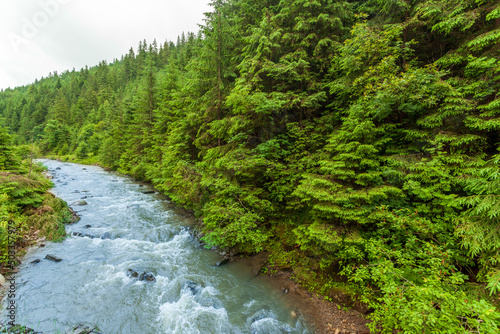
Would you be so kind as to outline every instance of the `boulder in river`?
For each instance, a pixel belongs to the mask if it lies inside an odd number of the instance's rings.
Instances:
[[[154,194],[155,192],[155,190],[142,190],[141,192],[144,194]]]
[[[61,167],[56,167],[58,168],[54,168],[57,170],[61,170]]]
[[[73,205],[80,206],[84,206],[89,204],[84,200],[79,200],[71,204]]]
[[[96,237],[95,236],[90,234],[86,234],[79,232],[73,232],[72,235],[78,237],[87,237],[92,239]]]
[[[156,279],[155,276],[151,273],[144,272],[140,273],[133,269],[128,269],[127,275],[130,277],[134,278],[138,278],[138,280],[143,281],[153,282],[157,280]]]
[[[85,225],[84,228],[90,228],[93,226],[89,225]]]
[[[147,281],[151,282],[152,281],[157,281],[152,273],[148,273],[144,272],[139,275],[139,280],[143,281]]]
[[[216,266],[221,266],[226,264],[230,262],[230,258],[226,258],[228,257],[225,258],[221,260],[216,263]]]
[[[127,275],[130,277],[135,278],[137,278],[139,275],[140,274],[136,271],[132,269],[128,269]]]
[[[40,259],[36,259],[36,260],[30,262],[30,263],[35,264],[37,264],[41,262],[41,260]]]
[[[192,281],[188,281],[183,285],[183,289],[187,289],[189,291],[194,295],[198,293],[199,292],[200,286],[196,283]]]
[[[5,285],[6,281],[4,277],[0,274],[0,285],[3,285],[1,286]]]
[[[105,232],[101,237],[101,239],[112,239],[110,232]]]
[[[46,259],[50,260],[51,261],[58,262],[62,261],[62,259],[54,255],[48,254],[47,254],[45,258]]]

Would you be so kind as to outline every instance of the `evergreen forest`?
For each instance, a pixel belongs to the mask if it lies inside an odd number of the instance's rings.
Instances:
[[[144,41],[113,62],[60,73],[53,72],[29,85],[0,91],[1,138],[12,136],[11,145],[36,145],[42,156],[64,157],[94,163],[148,182],[196,215],[205,245],[252,254],[269,251],[268,269],[292,270],[295,281],[331,300],[332,291],[341,291],[366,304],[373,333],[498,333],[500,329],[500,61],[500,6],[497,0],[211,0],[212,12],[207,13],[198,33],[184,33],[175,41]],[[9,170],[7,144],[0,140],[0,170]]]

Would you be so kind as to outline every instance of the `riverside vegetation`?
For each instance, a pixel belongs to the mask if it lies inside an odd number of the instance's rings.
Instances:
[[[9,272],[13,266],[19,264],[19,260],[23,253],[25,248],[31,245],[41,238],[54,241],[59,241],[66,235],[64,225],[73,221],[73,216],[65,202],[46,191],[53,186],[52,182],[43,175],[44,167],[33,162],[31,147],[25,145],[14,147],[10,145],[11,137],[4,128],[0,128],[0,273]],[[9,257],[9,249],[11,253],[16,248],[16,252]]]
[[[500,135],[500,7],[496,0],[351,0],[214,0],[199,33],[180,36],[176,43],[141,42],[136,49],[109,64],[104,61],[94,67],[52,74],[29,85],[0,92],[1,125],[11,132],[17,145],[36,143],[44,155],[70,155],[146,180],[181,204],[193,210],[200,219],[205,243],[248,253],[270,251],[269,268],[291,269],[296,280],[328,298],[339,289],[370,306],[371,330],[384,333],[498,333],[500,324],[499,302],[500,282]]]

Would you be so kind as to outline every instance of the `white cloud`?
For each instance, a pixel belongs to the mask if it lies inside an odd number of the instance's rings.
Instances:
[[[97,65],[102,60],[111,61],[115,58],[119,58],[132,47],[136,50],[138,43],[145,39],[150,43],[156,38],[158,44],[168,40],[175,41],[182,32],[197,31],[204,17],[203,13],[209,11],[208,0],[186,0],[182,1],[166,0],[124,0],[120,1],[98,0],[0,0],[0,89],[27,84],[55,70],[60,72],[74,68],[79,69],[86,65],[91,66]]]

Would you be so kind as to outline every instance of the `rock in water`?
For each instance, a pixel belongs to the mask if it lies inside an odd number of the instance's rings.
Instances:
[[[88,203],[84,200],[79,200],[73,203],[72,204],[72,205],[81,206],[88,205]]]
[[[95,236],[90,234],[87,234],[79,232],[73,232],[72,235],[78,237],[87,237],[92,239],[96,237]]]
[[[4,277],[0,274],[0,285],[3,285],[1,286],[5,285],[6,281]]]
[[[196,295],[199,291],[199,287],[196,283],[191,281],[187,281],[183,286],[183,288],[185,288],[189,290],[193,295]]]
[[[143,281],[147,281],[151,282],[156,281],[156,280],[153,274],[152,273],[148,273],[144,272],[139,276],[139,280]]]
[[[111,239],[111,234],[109,232],[105,232],[102,236],[101,239]]]
[[[127,275],[130,277],[135,278],[137,278],[139,275],[140,274],[136,271],[132,269],[128,269]]]
[[[50,260],[51,261],[58,262],[62,261],[62,259],[56,256],[49,254],[47,254],[45,258],[46,259]]]
[[[230,262],[230,259],[229,258],[225,258],[221,260],[216,263],[216,266],[221,266],[226,264]]]
[[[30,263],[35,264],[37,264],[41,262],[41,260],[40,259],[36,259],[36,260],[30,262]]]
[[[127,276],[134,278],[138,278],[141,281],[147,281],[152,282],[156,281],[156,280],[155,276],[152,273],[142,272],[140,275],[136,270],[132,269],[128,269]]]
[[[153,190],[145,190],[141,191],[143,194],[153,194],[156,192]]]

